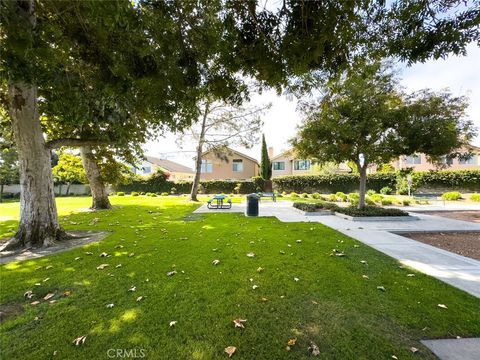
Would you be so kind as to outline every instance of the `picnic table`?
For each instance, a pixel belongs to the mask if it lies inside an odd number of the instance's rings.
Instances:
[[[224,195],[216,195],[207,202],[207,208],[212,209],[230,209],[232,205],[232,202],[230,198],[227,201],[225,205],[224,201],[227,197]]]

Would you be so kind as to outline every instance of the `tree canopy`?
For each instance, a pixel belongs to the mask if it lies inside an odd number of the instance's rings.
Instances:
[[[324,88],[322,97],[316,101],[305,103],[302,108],[304,119],[297,136],[293,140],[293,144],[302,156],[311,157],[321,162],[334,161],[338,163],[345,161],[354,161],[359,169],[361,175],[369,164],[381,164],[388,163],[401,155],[408,155],[418,152],[424,153],[434,161],[440,160],[441,156],[459,151],[472,137],[475,133],[472,122],[464,115],[468,100],[463,97],[455,97],[447,92],[436,93],[428,89],[408,94],[401,90],[392,68],[377,62],[364,64],[360,63],[329,82]],[[359,159],[362,155],[364,159],[363,166]]]

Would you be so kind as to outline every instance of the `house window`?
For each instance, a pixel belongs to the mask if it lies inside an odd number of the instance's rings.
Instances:
[[[447,166],[451,166],[453,163],[453,159],[451,157],[447,156],[442,156],[441,161],[441,163],[447,165]]]
[[[410,156],[407,156],[406,159],[406,164],[411,164],[409,165],[417,164],[421,164],[421,156],[419,155],[414,155]]]
[[[310,160],[295,160],[294,163],[294,170],[309,170],[311,165]]]
[[[273,162],[273,170],[285,170],[285,162]]]
[[[143,172],[144,174],[148,174],[151,173],[151,168],[150,166],[147,166],[143,167]]]
[[[201,172],[204,173],[212,173],[213,171],[213,165],[211,161],[209,160],[202,160],[201,168]]]
[[[459,164],[462,165],[475,165],[476,163],[476,156],[474,155],[472,155],[467,158],[460,158],[459,160]]]
[[[243,170],[243,160],[239,159],[234,159],[233,162],[233,172],[242,172]]]

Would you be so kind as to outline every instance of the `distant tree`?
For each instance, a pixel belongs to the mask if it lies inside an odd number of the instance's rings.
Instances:
[[[19,169],[18,156],[14,148],[1,148],[2,142],[0,138],[0,202],[4,201],[3,200],[3,193],[5,185],[15,184],[19,182]]]
[[[190,128],[190,134],[182,134],[179,142],[181,145],[195,141],[196,146],[195,175],[190,196],[191,201],[197,201],[197,197],[201,174],[202,155],[206,149],[220,152],[226,146],[236,145],[249,148],[257,141],[262,124],[261,116],[271,105],[259,106],[254,106],[233,104],[223,101],[215,101],[207,98],[199,104],[199,109],[201,113],[201,117],[197,123]]]
[[[69,193],[70,187],[72,183],[86,183],[86,179],[85,172],[83,167],[81,158],[71,153],[64,151],[60,153],[57,164],[52,168],[52,172],[55,180],[59,182],[67,184],[66,194],[68,197]]]
[[[475,132],[471,121],[465,118],[467,100],[462,97],[454,97],[448,93],[435,93],[428,90],[407,94],[401,92],[391,68],[378,63],[358,64],[334,80],[330,81],[323,90],[323,97],[317,102],[303,104],[304,121],[292,142],[301,155],[315,158],[321,162],[326,161],[354,161],[360,174],[360,208],[365,206],[366,176],[368,165],[388,163],[401,155],[408,155],[418,152],[427,154],[432,160],[439,159],[444,155],[457,151],[471,139]],[[364,159],[363,164],[360,160],[361,155]]]
[[[272,176],[272,165],[271,161],[269,157],[268,150],[265,138],[265,136],[263,133],[262,138],[261,158],[260,171],[260,175],[262,179],[266,180],[266,182],[270,182],[266,185],[266,187],[265,191],[271,191],[271,183],[270,181]]]

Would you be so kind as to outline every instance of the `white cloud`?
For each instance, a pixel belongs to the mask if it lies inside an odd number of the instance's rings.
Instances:
[[[450,57],[444,60],[429,61],[422,64],[416,64],[410,67],[402,66],[401,83],[409,92],[425,88],[440,90],[447,88],[455,95],[467,95],[470,99],[470,104],[467,113],[479,129],[480,127],[480,48],[471,43],[468,47],[468,54],[464,57]],[[294,135],[296,127],[301,122],[300,115],[296,110],[297,101],[282,96],[278,96],[272,91],[267,91],[262,94],[253,97],[252,103],[257,104],[272,103],[272,108],[264,117],[264,131],[268,146],[273,146],[276,154],[289,147],[288,140]],[[176,146],[174,134],[166,134],[166,136],[145,144],[144,149],[147,154],[164,157],[192,167],[195,145],[181,150]],[[236,149],[255,158],[260,159],[260,144],[250,149]],[[480,136],[473,143],[480,146]]]

